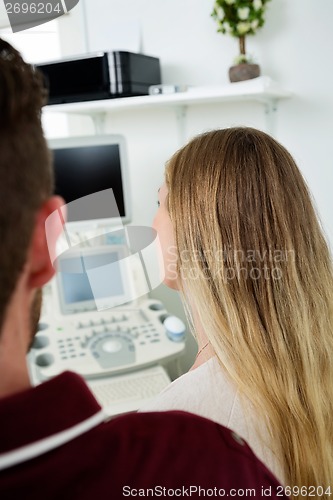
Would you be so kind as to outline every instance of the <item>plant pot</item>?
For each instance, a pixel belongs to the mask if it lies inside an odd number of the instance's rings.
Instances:
[[[247,80],[255,78],[260,76],[260,66],[257,64],[242,63],[237,65],[231,66],[229,69],[229,76],[230,82],[235,82]]]

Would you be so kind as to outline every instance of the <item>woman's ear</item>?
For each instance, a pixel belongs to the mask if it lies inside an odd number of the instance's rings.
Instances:
[[[55,270],[52,257],[55,253],[56,242],[62,231],[64,222],[63,213],[65,202],[61,197],[53,196],[45,201],[36,214],[34,230],[28,254],[27,265],[29,275],[28,278],[28,284],[30,288],[39,288],[46,284],[55,274]],[[45,221],[49,218],[47,229],[47,235],[46,232]],[[52,213],[54,217],[49,217]]]

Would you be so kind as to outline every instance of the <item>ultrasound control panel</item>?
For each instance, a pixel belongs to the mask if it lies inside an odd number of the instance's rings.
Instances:
[[[56,319],[44,317],[40,325],[29,355],[30,366],[32,377],[36,382],[46,380],[66,370],[72,370],[87,378],[99,377],[103,375],[110,375],[129,371],[170,360],[182,354],[185,346],[184,339],[185,329],[167,329],[167,319],[178,318],[171,317],[161,302],[146,299],[136,308],[119,307],[109,311],[80,313]]]
[[[132,371],[166,362],[181,355],[185,347],[185,326],[179,319],[171,315],[165,308],[163,303],[132,292],[131,290],[140,290],[144,278],[136,266],[125,266],[123,247],[113,245],[94,248],[86,248],[69,252],[62,257],[58,267],[58,273],[49,285],[43,290],[43,308],[38,332],[35,337],[28,359],[32,382],[37,383],[49,379],[66,370],[74,371],[88,379],[104,377]],[[89,271],[97,273],[98,281],[93,278]]]

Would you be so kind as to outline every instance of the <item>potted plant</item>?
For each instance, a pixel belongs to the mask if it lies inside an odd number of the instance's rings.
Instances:
[[[218,25],[218,31],[224,34],[228,34],[239,39],[239,46],[240,54],[235,60],[234,66],[229,69],[229,77],[231,82],[239,81],[254,78],[260,75],[260,68],[258,64],[253,64],[252,60],[246,53],[246,36],[255,34],[259,28],[264,26],[266,5],[269,0],[215,0],[212,16],[216,21]]]

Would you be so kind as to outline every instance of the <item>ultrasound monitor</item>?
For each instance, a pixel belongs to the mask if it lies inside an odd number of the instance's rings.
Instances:
[[[133,299],[132,283],[129,276],[129,264],[126,258],[128,254],[126,246],[114,245],[113,246],[74,248],[60,256],[57,262],[57,287],[61,310],[63,314],[71,314],[86,311],[102,310],[121,305]]]
[[[99,136],[74,137],[50,140],[49,145],[53,155],[55,178],[55,193],[63,197],[68,206],[67,215],[67,222],[72,226],[91,225],[89,226],[112,225],[129,222],[130,218],[130,209],[129,190],[128,167],[125,140],[121,135],[103,135]],[[74,210],[72,201],[112,188],[118,210],[112,209],[112,204],[108,204],[99,209],[91,206],[86,209]]]

